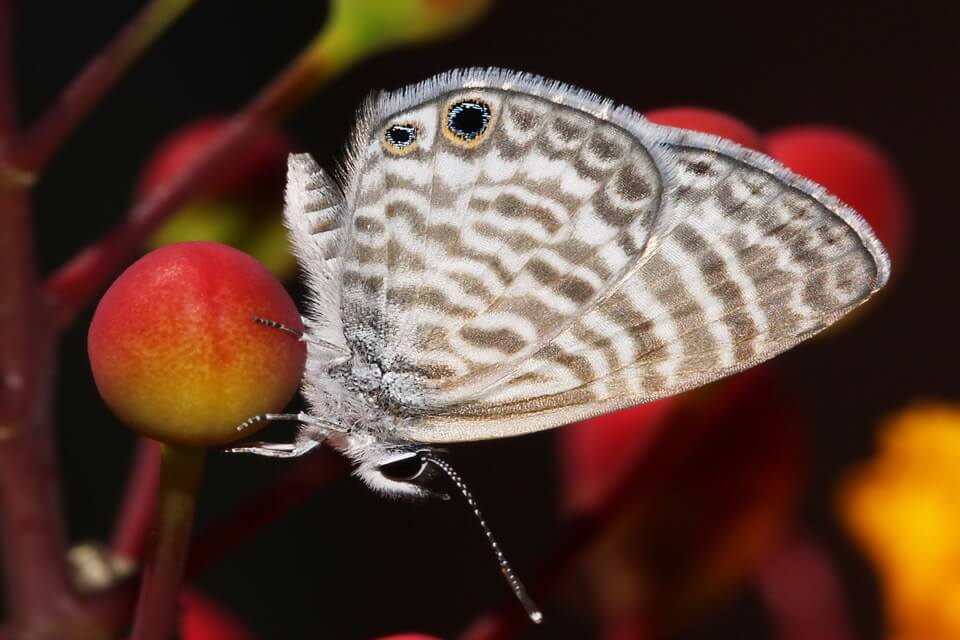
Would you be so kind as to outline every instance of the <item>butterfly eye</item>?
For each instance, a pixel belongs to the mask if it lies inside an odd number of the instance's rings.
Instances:
[[[447,115],[447,130],[461,141],[468,142],[475,141],[484,134],[488,127],[491,117],[491,111],[489,106],[486,102],[476,99],[456,101],[450,108]]]
[[[388,127],[383,135],[387,146],[396,152],[404,153],[410,151],[417,138],[417,130],[414,126],[405,124],[399,124]]]
[[[378,467],[379,472],[387,479],[396,482],[403,482],[407,483],[412,482],[420,477],[423,473],[427,465],[427,461],[417,454],[384,464]]]

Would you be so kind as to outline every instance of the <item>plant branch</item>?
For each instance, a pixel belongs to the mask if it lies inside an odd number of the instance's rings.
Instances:
[[[32,252],[32,238],[27,191],[0,189],[0,508],[0,537],[4,542],[4,568],[7,592],[15,635],[33,633],[39,628],[48,628],[61,618],[75,613],[77,604],[70,582],[66,564],[66,532],[62,512],[51,420],[53,364],[55,341],[38,299]]]
[[[220,134],[205,151],[183,167],[166,185],[153,191],[130,210],[124,221],[103,239],[85,249],[66,264],[47,281],[46,290],[59,327],[66,326],[106,285],[110,280],[140,249],[144,241],[154,229],[222,171],[231,157],[256,134],[259,128],[282,117],[311,90],[332,74],[312,49],[308,48],[279,76],[257,95],[242,112],[232,118]]]
[[[12,0],[0,0],[0,156],[2,156],[9,138],[15,131],[16,125],[15,82],[12,60],[13,52]]]
[[[123,504],[115,523],[111,544],[112,552],[120,556],[138,561],[143,557],[152,526],[160,480],[161,464],[161,445],[155,441],[141,437],[136,444],[137,449],[131,465]]]
[[[153,546],[144,571],[131,640],[170,640],[175,627],[177,603],[196,505],[197,494],[204,467],[205,450],[164,445],[156,519],[156,528]]]
[[[39,173],[83,120],[111,89],[133,64],[172,23],[194,4],[196,0],[151,0],[77,76],[66,88],[56,103],[31,126],[17,137],[9,162],[24,174],[35,175]]]
[[[284,514],[300,505],[345,472],[349,468],[343,458],[328,448],[323,449],[286,467],[262,489],[198,534],[194,540],[186,569],[187,577],[195,575],[234,549],[257,532],[266,528],[281,518]]]
[[[58,622],[77,613],[78,602],[72,589],[66,563],[66,532],[62,513],[51,421],[54,340],[38,299],[32,247],[33,239],[27,185],[18,179],[2,156],[16,128],[16,107],[12,53],[12,0],[0,0],[0,537],[3,541],[3,569],[10,621],[10,636],[53,637]]]
[[[193,537],[187,558],[184,576],[188,580],[253,536],[257,532],[270,525],[341,475],[349,467],[343,459],[332,451],[323,450],[284,468],[273,480],[213,524]],[[129,627],[140,577],[138,573],[117,583],[109,590],[87,600],[85,604],[90,619],[103,629],[121,629]],[[142,522],[129,528],[140,531],[147,525]],[[134,536],[126,540],[143,546]],[[150,449],[142,446],[138,455]],[[153,522],[153,513],[148,520]],[[115,547],[118,539],[115,534]]]

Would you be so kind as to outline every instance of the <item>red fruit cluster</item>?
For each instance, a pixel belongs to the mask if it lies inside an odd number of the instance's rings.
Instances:
[[[263,317],[302,331],[300,313],[282,285],[259,263],[240,251],[216,243],[196,242],[170,245],[147,254],[121,274],[99,302],[89,329],[88,352],[97,387],[107,404],[124,422],[144,435],[168,443],[190,446],[222,445],[237,439],[236,426],[253,415],[281,409],[297,390],[305,362],[305,345],[290,335],[255,323],[254,317]]]

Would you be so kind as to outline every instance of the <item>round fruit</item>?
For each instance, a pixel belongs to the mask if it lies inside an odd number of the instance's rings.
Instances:
[[[298,331],[303,330],[299,313],[283,286],[257,261],[236,249],[210,242],[187,242],[165,246],[144,256],[122,273],[104,295],[95,312],[88,334],[88,351],[95,381],[102,397],[119,418],[143,435],[168,443],[189,446],[212,446],[226,444],[241,436],[235,427],[251,416],[281,409],[295,393],[302,375],[306,355],[304,344],[289,334],[257,323],[255,317],[276,321]]]

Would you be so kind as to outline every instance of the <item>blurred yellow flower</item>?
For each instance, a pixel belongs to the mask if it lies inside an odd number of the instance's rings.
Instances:
[[[855,470],[843,481],[839,494],[839,506],[842,518],[875,567],[881,579],[892,637],[898,640],[949,640],[960,638],[960,406],[927,403],[916,405],[891,418],[882,428],[877,458]]]

